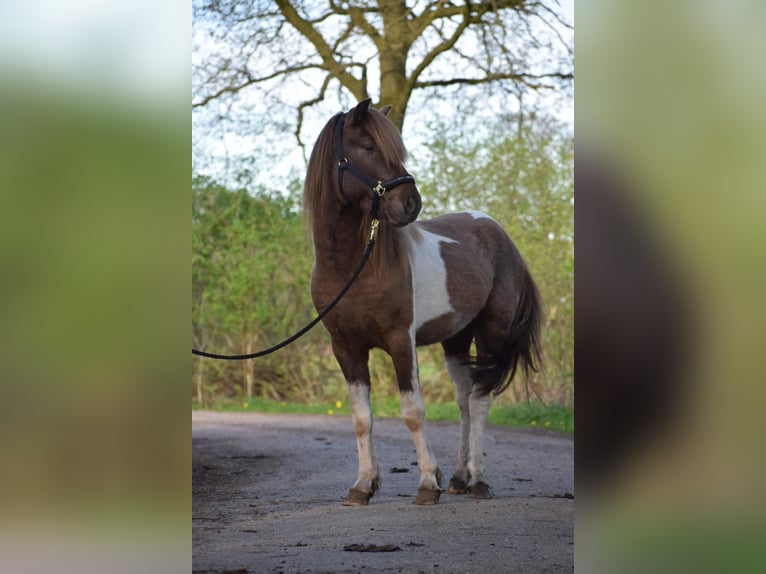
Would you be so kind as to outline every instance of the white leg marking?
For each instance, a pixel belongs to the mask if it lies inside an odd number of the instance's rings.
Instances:
[[[420,472],[419,489],[442,490],[442,477],[435,457],[426,438],[425,431],[425,409],[419,385],[417,355],[414,343],[414,328],[411,328],[412,352],[412,370],[411,381],[412,391],[405,391],[400,394],[402,418],[412,434],[418,458],[418,464]]]
[[[472,383],[469,372],[468,367],[461,365],[458,359],[451,357],[447,357],[445,361],[447,370],[455,385],[456,391],[456,398],[460,413],[460,441],[457,462],[457,467],[452,477],[458,479],[468,484],[468,476],[467,467],[469,452],[470,424],[470,420],[469,397],[471,390]]]
[[[379,471],[373,448],[372,431],[373,424],[370,403],[370,386],[360,382],[350,382],[348,386],[352,416],[352,420],[357,440],[358,458],[359,465],[358,470],[358,479],[351,489],[367,492],[373,492],[379,487]]]
[[[413,381],[413,391],[401,392],[401,412],[405,423],[410,430],[412,434],[417,453],[420,475],[419,488],[434,490],[441,490],[441,478],[436,459],[425,436],[425,410],[417,381]]]
[[[471,393],[469,399],[470,421],[470,439],[468,469],[471,476],[469,485],[470,487],[478,482],[486,482],[484,475],[483,453],[484,433],[486,424],[486,420],[490,406],[490,395],[479,396],[475,393]]]

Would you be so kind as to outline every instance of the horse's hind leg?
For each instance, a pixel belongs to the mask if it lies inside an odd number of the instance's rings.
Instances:
[[[449,492],[456,494],[470,493],[472,497],[482,499],[491,498],[491,492],[484,475],[483,450],[486,421],[490,406],[490,395],[475,385],[471,373],[471,368],[468,363],[470,344],[473,337],[473,326],[442,343],[447,369],[456,387],[456,395],[461,417],[460,428],[460,443],[457,468],[450,481]],[[478,352],[483,353],[481,347]]]
[[[447,369],[456,386],[456,394],[461,417],[460,426],[460,443],[457,468],[450,481],[448,492],[455,494],[470,492],[472,497],[483,499],[491,498],[491,492],[484,476],[483,449],[485,425],[490,406],[490,396],[474,388],[470,373],[470,368],[464,363],[465,359],[447,355],[446,360]]]
[[[470,478],[468,490],[473,498],[487,499],[492,497],[489,486],[484,477],[483,449],[486,421],[490,406],[490,396],[475,389],[470,395],[469,400],[470,422],[470,437],[468,467]]]
[[[468,492],[468,485],[470,478],[468,470],[468,462],[470,447],[470,416],[469,399],[472,387],[472,381],[469,368],[466,364],[472,336],[469,329],[442,343],[445,356],[446,368],[455,385],[456,391],[456,398],[460,414],[460,439],[456,469],[450,480],[448,490],[449,494],[463,494]]]
[[[469,399],[470,427],[469,453],[467,466],[470,475],[469,492],[473,498],[487,499],[492,497],[490,489],[484,475],[484,454],[483,450],[486,421],[490,406],[490,392],[502,385],[503,380],[507,375],[506,370],[497,364],[497,358],[502,355],[504,345],[508,336],[508,326],[511,322],[509,317],[507,306],[500,307],[497,303],[498,296],[491,296],[485,308],[473,324],[478,359],[490,362],[483,367],[481,365],[476,373],[480,374],[481,384],[474,383]]]

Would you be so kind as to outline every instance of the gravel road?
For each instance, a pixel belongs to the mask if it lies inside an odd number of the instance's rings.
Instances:
[[[474,500],[466,496],[443,494],[439,506],[413,506],[418,480],[415,449],[403,421],[375,419],[373,433],[382,476],[381,489],[366,507],[342,507],[342,501],[356,477],[356,447],[350,417],[193,411],[192,415],[193,567],[194,573],[359,573],[504,573],[573,572],[574,559],[574,446],[572,437],[551,431],[529,431],[489,425],[485,445],[487,474],[495,497],[490,500]],[[428,422],[427,437],[447,479],[454,469],[459,433],[457,423]]]

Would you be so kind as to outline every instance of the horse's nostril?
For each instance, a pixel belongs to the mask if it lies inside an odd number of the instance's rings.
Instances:
[[[414,218],[419,214],[421,207],[421,203],[419,195],[413,194],[408,198],[407,203],[407,210],[410,215]]]

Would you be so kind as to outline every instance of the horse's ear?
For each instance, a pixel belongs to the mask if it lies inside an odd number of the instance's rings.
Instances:
[[[352,123],[359,124],[367,114],[371,102],[371,98],[367,98],[359,102],[359,103],[351,113],[351,117]]]
[[[385,106],[379,110],[382,113],[387,116],[390,111],[392,108],[392,106],[391,105],[387,105]]]

